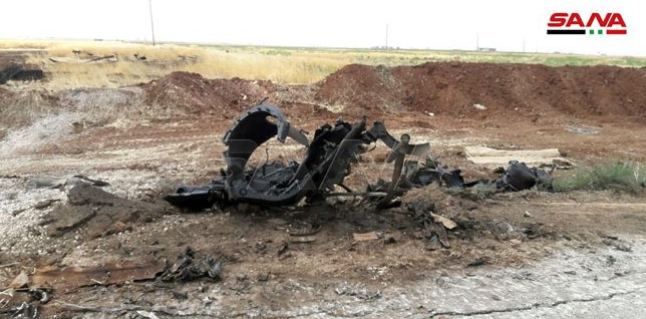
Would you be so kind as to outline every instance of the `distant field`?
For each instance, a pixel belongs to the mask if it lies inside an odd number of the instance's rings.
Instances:
[[[39,65],[53,76],[46,85],[48,89],[63,89],[77,87],[113,87],[150,81],[173,71],[184,71],[197,72],[208,78],[233,77],[270,80],[281,83],[304,84],[317,82],[347,64],[355,63],[392,66],[417,64],[442,61],[507,63],[530,63],[554,66],[569,65],[614,65],[628,67],[646,67],[646,58],[580,55],[461,51],[395,50],[263,47],[241,46],[167,44],[153,46],[146,44],[118,42],[64,41],[27,41],[5,40],[0,42],[0,50],[15,49],[32,49],[27,53],[29,62]],[[90,62],[94,58],[111,55],[115,58]],[[146,57],[145,61],[135,58],[135,54]]]

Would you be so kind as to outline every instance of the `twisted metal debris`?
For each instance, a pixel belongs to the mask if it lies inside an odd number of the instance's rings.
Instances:
[[[351,172],[351,165],[357,163],[357,156],[368,151],[366,146],[381,140],[391,151],[385,162],[394,164],[392,180],[388,183],[383,182],[376,186],[369,186],[370,194],[379,209],[388,208],[396,196],[413,187],[422,187],[434,182],[442,183],[450,187],[471,187],[483,181],[465,182],[459,170],[448,170],[429,159],[430,143],[410,144],[410,136],[404,133],[399,141],[387,131],[383,122],[378,121],[368,128],[365,118],[352,124],[339,118],[333,126],[327,123],[318,127],[311,142],[303,131],[290,124],[276,105],[261,104],[243,113],[223,136],[223,143],[228,147],[223,154],[227,166],[220,177],[203,186],[181,186],[164,198],[175,206],[199,209],[238,203],[248,203],[270,206],[296,204],[304,198],[311,202],[335,195],[334,188],[339,186],[354,194],[343,182]],[[267,161],[258,167],[249,167],[248,162],[253,153],[263,144],[274,137],[283,144],[289,137],[307,149],[300,163],[292,158],[287,164]],[[531,170],[521,163],[511,163],[509,173],[498,181],[498,189],[515,190],[530,188],[542,181],[551,182],[550,175],[542,171]],[[405,161],[407,154],[428,159],[423,166],[414,161]]]

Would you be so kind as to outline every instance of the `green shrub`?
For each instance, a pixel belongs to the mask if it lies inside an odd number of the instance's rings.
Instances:
[[[555,179],[554,182],[554,190],[559,191],[586,190],[604,190],[611,189],[635,193],[640,192],[646,182],[646,168],[641,163],[633,162],[628,162],[614,161],[610,163],[599,164],[592,166],[586,166],[577,168],[572,175]]]

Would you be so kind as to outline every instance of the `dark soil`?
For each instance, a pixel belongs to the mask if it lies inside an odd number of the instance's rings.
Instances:
[[[61,237],[82,227],[87,238],[94,238],[124,231],[129,229],[132,223],[138,221],[149,222],[176,210],[165,202],[161,201],[150,203],[119,198],[98,188],[85,185],[79,185],[71,189],[68,194],[68,205],[57,206],[53,211],[44,218],[44,223],[50,223],[47,228],[48,234],[53,237]]]

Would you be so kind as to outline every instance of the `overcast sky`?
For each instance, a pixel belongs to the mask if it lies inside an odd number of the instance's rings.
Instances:
[[[475,49],[477,38],[481,47],[493,47],[500,51],[523,51],[527,51],[646,56],[646,5],[640,0],[585,0],[486,1],[482,0],[447,1],[413,0],[309,0],[240,0],[232,1],[184,0],[152,0],[156,37],[158,41],[170,41],[287,46],[370,47],[384,45],[388,25],[388,45],[392,47],[430,49]],[[48,38],[150,40],[149,0],[0,0],[0,38]],[[585,19],[592,12],[620,12],[627,23],[628,35],[547,36],[546,31],[549,16],[554,12],[580,12]]]

